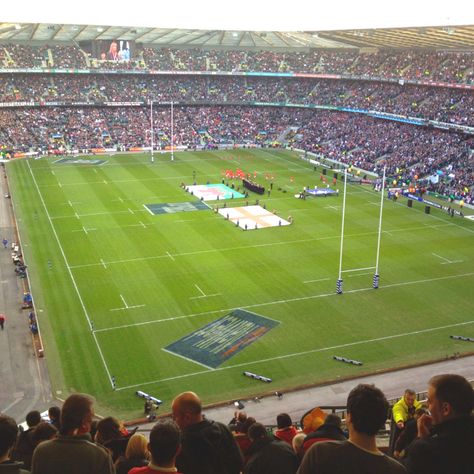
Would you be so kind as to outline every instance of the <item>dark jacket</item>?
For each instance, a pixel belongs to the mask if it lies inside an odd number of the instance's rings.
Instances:
[[[22,468],[24,467],[23,463],[10,460],[0,463],[0,473],[3,474],[28,474],[31,472]]]
[[[12,460],[20,462],[24,464],[24,468],[28,471],[31,467],[31,462],[35,446],[33,441],[33,437],[34,427],[21,433],[18,438],[15,446],[12,452],[11,457]]]
[[[344,435],[342,429],[332,424],[323,424],[315,431],[311,433],[304,439],[303,444],[303,452],[305,452],[316,442],[332,440],[343,441],[347,439]]]
[[[182,449],[176,460],[176,466],[179,472],[186,474],[239,474],[243,465],[242,455],[229,429],[224,424],[217,422],[208,420],[204,420],[183,430],[182,437]]]
[[[285,442],[267,438],[254,441],[248,452],[249,459],[244,469],[244,474],[295,474],[298,467],[298,459],[292,448]]]
[[[474,416],[465,416],[446,421],[434,426],[429,437],[415,440],[408,448],[404,460],[405,465],[409,474],[472,474],[474,470]]]

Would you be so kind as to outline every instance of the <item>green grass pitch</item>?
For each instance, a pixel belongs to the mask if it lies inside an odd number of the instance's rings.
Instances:
[[[270,150],[238,150],[217,152],[178,153],[172,163],[168,155],[155,155],[155,164],[145,154],[105,156],[105,165],[55,164],[56,159],[19,160],[6,166],[54,391],[62,397],[73,391],[91,392],[97,399],[101,412],[130,418],[141,413],[142,403],[134,394],[140,389],[162,399],[165,412],[176,394],[187,389],[199,393],[206,404],[345,377],[472,351],[472,343],[450,339],[451,334],[473,337],[474,223],[433,209],[429,216],[418,202],[409,210],[404,202],[385,201],[380,258],[380,289],[372,290],[373,268],[375,264],[380,195],[367,186],[348,184],[343,261],[344,295],[334,294],[339,265],[342,197],[295,199],[294,194],[305,186],[321,185],[320,172],[291,152]],[[143,204],[184,202],[194,199],[179,186],[192,183],[194,171],[198,184],[222,182],[222,170],[229,168],[257,174],[257,180],[266,186],[265,173],[276,176],[271,196],[249,196],[250,205],[258,199],[285,219],[291,214],[295,222],[291,225],[243,232],[211,210],[153,216]],[[237,307],[279,321],[279,325],[214,370],[164,351],[165,347],[230,312]],[[271,386],[242,376],[244,369],[273,379]],[[361,368],[332,360],[333,354],[364,362]],[[244,205],[246,200],[233,200],[227,205]],[[116,379],[116,391],[112,390],[110,376]]]

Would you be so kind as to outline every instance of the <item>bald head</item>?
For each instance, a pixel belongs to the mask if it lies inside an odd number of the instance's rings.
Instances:
[[[182,429],[202,421],[202,406],[200,398],[193,392],[183,392],[174,399],[172,403],[172,408],[173,418],[180,428]]]

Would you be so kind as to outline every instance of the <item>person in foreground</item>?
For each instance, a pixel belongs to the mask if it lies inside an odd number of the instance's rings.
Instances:
[[[474,418],[472,414],[474,407],[474,390],[470,383],[462,376],[451,374],[443,374],[432,377],[429,382],[428,391],[428,408],[431,415],[422,415],[418,420],[418,437],[407,449],[406,456],[404,461],[409,474],[472,474],[474,470]]]
[[[346,421],[349,432],[349,439],[345,441],[336,441],[320,442],[313,445],[306,453],[297,474],[343,474],[347,473],[354,474],[399,474],[406,473],[405,468],[399,463],[378,450],[376,444],[376,434],[384,425],[388,416],[389,405],[383,393],[373,385],[360,384],[351,391],[347,400],[347,414]]]
[[[172,421],[158,422],[152,429],[150,433],[148,448],[151,455],[151,461],[148,465],[143,467],[135,467],[128,471],[128,474],[161,474],[174,473],[179,474],[175,466],[176,457],[179,452],[181,445],[181,436],[178,426]]]
[[[27,474],[29,471],[22,469],[23,463],[12,460],[10,456],[17,440],[18,432],[18,428],[14,419],[5,415],[0,414],[0,473],[17,474]]]
[[[84,394],[72,394],[66,400],[61,411],[61,429],[58,438],[40,443],[36,448],[33,454],[32,465],[32,474],[83,474],[87,473],[102,474],[114,474],[115,470],[109,452],[103,447],[93,443],[90,434],[91,425],[94,414],[93,407],[93,398]]]
[[[182,448],[176,459],[176,465],[179,471],[185,474],[239,474],[243,466],[242,454],[227,426],[221,423],[207,419],[203,416],[201,400],[194,392],[184,392],[174,399],[172,405],[172,412],[174,420],[181,430],[182,436]]]

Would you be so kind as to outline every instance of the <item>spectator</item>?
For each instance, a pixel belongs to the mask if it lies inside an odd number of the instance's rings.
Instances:
[[[15,461],[10,458],[10,454],[17,440],[18,432],[18,428],[15,421],[10,417],[0,414],[0,473],[19,474],[27,474],[29,471],[22,469],[23,463]]]
[[[410,445],[412,441],[416,439],[417,435],[417,421],[422,415],[427,413],[426,408],[420,408],[415,411],[414,418],[409,419],[405,424],[404,428],[401,432],[395,444],[394,455],[395,457],[399,458],[404,456],[406,448]]]
[[[60,421],[61,411],[59,407],[57,406],[51,406],[48,410],[48,414],[50,421],[50,422],[59,432],[60,428]]]
[[[242,455],[229,429],[221,423],[205,419],[202,413],[201,400],[194,392],[184,392],[174,399],[172,405],[173,418],[182,431],[182,448],[177,458],[176,463],[178,470],[185,474],[239,474],[242,467]]]
[[[360,384],[350,392],[347,401],[347,416],[346,421],[349,431],[349,441],[333,441],[314,444],[306,453],[297,474],[327,473],[374,474],[401,474],[406,472],[405,468],[396,461],[383,454],[376,446],[376,434],[385,424],[388,413],[389,405],[383,393],[373,385]]]
[[[128,474],[163,474],[172,472],[178,474],[175,465],[176,457],[179,451],[181,444],[181,437],[178,426],[173,422],[160,422],[155,425],[151,431],[148,447],[151,455],[151,461],[148,466],[132,468]]]
[[[311,446],[315,443],[323,441],[337,440],[340,441],[346,440],[346,437],[343,432],[341,428],[342,423],[340,417],[335,414],[328,414],[323,424],[313,432],[307,435],[304,440],[303,445],[303,453],[306,453]]]
[[[41,421],[35,428],[32,435],[32,439],[35,449],[41,442],[56,438],[58,434],[58,431],[55,426],[47,422]]]
[[[32,474],[39,474],[82,474],[86,473],[103,474],[111,474],[115,472],[110,454],[106,449],[93,443],[89,434],[93,416],[93,400],[90,396],[83,394],[73,394],[67,398],[62,408],[61,417],[61,431],[58,438],[43,442],[37,446],[34,452],[32,463]]]
[[[416,400],[416,394],[414,390],[406,389],[402,398],[395,403],[392,408],[392,424],[390,438],[390,447],[392,452],[395,448],[395,445],[401,432],[404,428],[406,422],[410,419],[414,418],[414,416],[416,409],[421,408],[421,403]]]
[[[293,439],[295,435],[299,433],[299,431],[293,424],[291,417],[286,413],[282,413],[277,416],[277,429],[274,434],[274,437],[279,440],[284,441],[291,445]]]
[[[405,462],[409,474],[472,474],[474,467],[474,418],[472,414],[474,407],[474,390],[470,383],[461,375],[444,374],[430,378],[428,389],[428,409],[431,415],[423,414],[418,421],[418,439],[413,442],[407,450]]]
[[[36,426],[42,421],[40,412],[36,410],[29,412],[26,416],[26,421],[28,429],[22,432],[18,438],[17,443],[12,453],[12,459],[23,463],[26,470],[30,470],[31,466],[31,461],[35,447],[35,444],[33,440],[33,434]]]
[[[240,422],[236,431],[234,434],[234,438],[242,453],[244,457],[244,461],[248,459],[248,451],[252,443],[248,435],[248,431],[250,427],[256,422],[255,418],[251,417],[247,417],[244,422]]]
[[[125,455],[126,448],[129,440],[130,435],[126,429],[125,430],[119,421],[113,417],[106,417],[99,421],[97,425],[97,429],[94,440],[106,448],[110,451],[114,462],[121,456]]]
[[[136,433],[130,437],[126,448],[125,455],[120,457],[115,464],[117,474],[126,474],[133,468],[147,466],[149,462],[148,440],[143,435]]]
[[[295,453],[288,443],[283,441],[273,439],[269,437],[265,427],[259,423],[254,423],[249,429],[249,434],[252,444],[248,452],[249,458],[243,470],[243,474],[295,474],[298,467],[298,459]]]

